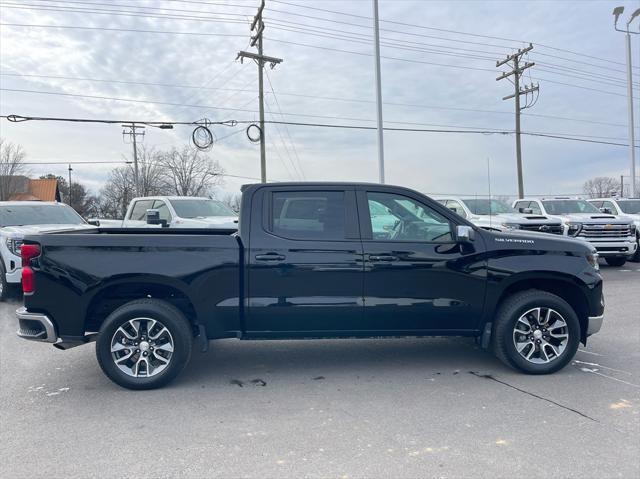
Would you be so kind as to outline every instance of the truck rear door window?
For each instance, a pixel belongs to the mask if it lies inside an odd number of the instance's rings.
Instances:
[[[340,240],[345,239],[345,204],[344,191],[297,191],[295,192],[274,192],[272,196],[272,208],[271,223],[269,227],[270,231],[279,236],[295,239],[312,240]]]

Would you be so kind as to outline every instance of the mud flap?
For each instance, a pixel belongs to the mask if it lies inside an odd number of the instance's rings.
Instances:
[[[200,346],[200,349],[202,353],[204,353],[208,351],[209,345],[209,341],[207,337],[206,332],[204,325],[200,324],[198,324],[198,335],[196,338]]]
[[[489,322],[485,324],[481,337],[481,339],[480,344],[483,349],[488,349],[490,348],[491,338],[492,328],[492,324],[493,323]]]

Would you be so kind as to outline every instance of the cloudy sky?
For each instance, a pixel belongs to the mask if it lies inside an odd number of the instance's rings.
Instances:
[[[613,30],[612,7],[625,4],[624,22],[639,2],[605,1],[474,1],[380,0],[384,121],[390,128],[508,131],[514,128],[513,101],[500,100],[514,90],[508,80],[495,81],[501,71],[494,62],[531,42],[535,45],[527,60],[537,62],[525,75],[525,83],[540,83],[538,102],[522,114],[522,131],[622,144],[628,143],[624,35]],[[0,113],[33,116],[68,117],[145,121],[257,120],[257,70],[254,64],[235,62],[237,51],[249,49],[249,23],[259,0],[197,1],[1,0],[0,53]],[[265,54],[285,59],[267,75],[267,120],[375,127],[375,92],[370,0],[266,0]],[[385,131],[386,182],[412,187],[427,193],[487,194],[487,158],[491,169],[492,193],[509,196],[517,192],[514,135]],[[268,180],[377,181],[376,131],[326,127],[267,125]],[[523,136],[525,192],[529,194],[578,193],[590,177],[629,175],[627,147],[536,136]],[[47,122],[10,123],[2,118],[0,127],[3,138],[24,145],[30,162],[120,161],[131,152],[131,145],[123,142],[121,126]],[[247,141],[243,127],[214,126],[218,141],[210,153],[230,175],[223,190],[236,192],[240,185],[260,176],[258,146]],[[164,149],[189,143],[191,128],[178,127],[172,131],[147,128],[144,145]],[[114,164],[74,165],[74,176],[97,192]],[[30,164],[31,175],[68,173],[65,165]],[[636,34],[633,45],[635,94],[640,97],[640,45]],[[640,124],[640,98],[636,102],[636,124]]]

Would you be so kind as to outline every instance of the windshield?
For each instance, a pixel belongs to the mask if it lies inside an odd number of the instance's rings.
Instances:
[[[85,224],[85,222],[71,207],[64,205],[47,205],[34,203],[33,205],[22,205],[0,206],[0,227],[11,226],[35,225],[52,224]]]
[[[629,214],[640,214],[640,199],[635,199],[633,200],[618,200],[618,204],[622,212]]]
[[[601,213],[594,205],[584,200],[544,200],[542,202],[548,214],[556,214],[560,215],[578,213]]]
[[[508,213],[513,213],[516,211],[505,203],[501,201],[493,199],[466,199],[462,200],[471,212],[475,215],[484,215]]]
[[[175,210],[177,215],[182,218],[195,218],[202,217],[225,216],[236,216],[236,214],[228,207],[219,201],[213,200],[181,199],[177,200],[171,200],[171,204]]]

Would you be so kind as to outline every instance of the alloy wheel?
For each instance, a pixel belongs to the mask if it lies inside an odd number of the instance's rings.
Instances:
[[[127,375],[133,377],[152,377],[162,372],[170,363],[174,350],[174,342],[171,333],[161,322],[150,318],[134,318],[121,325],[115,332],[111,341],[111,356],[116,366]]]
[[[525,360],[535,364],[547,364],[561,356],[569,341],[569,329],[567,323],[561,314],[552,308],[544,307],[537,307],[527,311],[518,318],[514,327],[513,339],[516,350]]]

